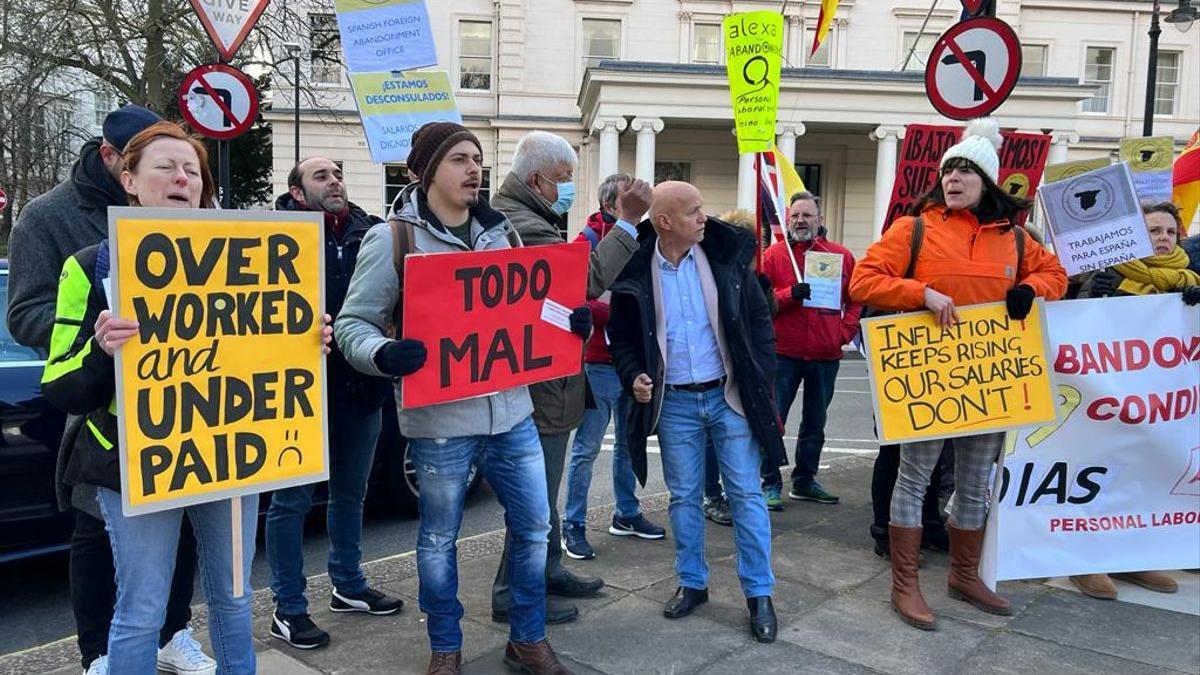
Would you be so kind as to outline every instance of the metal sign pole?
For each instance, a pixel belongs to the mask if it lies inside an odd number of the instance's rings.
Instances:
[[[230,141],[226,140],[218,140],[218,147],[219,182],[220,204],[223,209],[232,209],[231,202],[230,152]]]

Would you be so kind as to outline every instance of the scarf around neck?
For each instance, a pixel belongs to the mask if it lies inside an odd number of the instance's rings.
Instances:
[[[1187,286],[1200,285],[1200,275],[1188,268],[1189,259],[1185,251],[1177,245],[1170,254],[1157,255],[1116,265],[1113,267],[1124,279],[1118,287],[1119,291],[1134,295],[1142,295],[1180,291]]]

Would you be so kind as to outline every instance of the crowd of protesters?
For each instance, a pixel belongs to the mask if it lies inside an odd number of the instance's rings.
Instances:
[[[679,588],[662,609],[666,619],[681,619],[709,600],[704,519],[732,527],[750,634],[762,643],[776,638],[769,512],[784,509],[785,422],[800,391],[801,412],[787,498],[832,506],[840,500],[816,480],[841,357],[857,341],[860,313],[929,310],[943,327],[955,324],[959,306],[1000,300],[1014,319],[1025,319],[1035,300],[1178,292],[1188,304],[1200,302],[1199,241],[1182,242],[1178,211],[1168,203],[1145,209],[1155,255],[1072,280],[1032,232],[1014,223],[1030,204],[998,188],[1000,134],[993,120],[976,120],[943,156],[936,185],[857,262],[849,250],[828,238],[818,197],[806,191],[789,196],[781,240],[764,247],[750,213],[707,216],[702,192],[689,183],[669,181],[653,186],[622,173],[600,183],[597,209],[577,237],[590,245],[585,304],[571,310],[568,328],[586,342],[581,373],[464,400],[397,412],[421,486],[416,547],[420,610],[427,616],[431,675],[458,673],[462,662],[464,609],[458,598],[457,542],[472,466],[479,467],[505,510],[506,540],[492,589],[492,619],[510,625],[504,663],[529,673],[568,673],[546,639],[546,626],[578,618],[570,599],[597,595],[605,582],[563,564],[597,557],[587,538],[586,517],[594,463],[612,422],[614,505],[608,534],[642,540],[664,539],[667,531],[642,514],[636,488],[648,478],[648,437],[658,436]],[[85,145],[68,179],[24,208],[11,236],[9,327],[18,341],[49,353],[42,382],[47,399],[70,414],[56,477],[61,507],[75,513],[70,562],[71,594],[84,673],[251,673],[256,670],[249,594],[233,595],[230,502],[220,501],[137,516],[122,514],[113,356],[139,330],[136,322],[112,315],[103,286],[109,274],[107,207],[213,208],[214,189],[203,144],[146,109],[128,105],[107,115],[101,138]],[[410,253],[483,251],[566,242],[560,223],[574,202],[577,155],[566,138],[532,132],[517,145],[511,170],[490,203],[479,198],[484,179],[482,145],[463,125],[439,121],[415,131],[406,167],[413,181],[397,197],[385,222],[349,201],[340,167],[332,158],[310,157],[293,167],[275,209],[318,212],[324,215],[326,323],[319,349],[327,354],[330,463],[327,520],[331,611],[386,615],[402,611],[403,601],[371,588],[361,564],[363,502],[382,415],[407,376],[427,366],[428,345],[402,335],[403,259]],[[986,510],[987,479],[1002,445],[1003,433],[881,447],[872,480],[876,552],[892,561],[891,603],[904,622],[929,631],[936,623],[917,582],[923,547],[950,551],[949,594],[991,614],[1011,613],[1009,602],[984,586],[978,575]],[[269,634],[299,649],[322,648],[332,640],[309,616],[301,542],[314,485],[275,491],[264,523],[274,611]],[[802,269],[812,251],[841,257],[840,308],[816,307]],[[197,564],[207,604],[213,656],[205,654],[187,627]],[[245,550],[254,550],[258,500],[244,497],[241,533]],[[1107,575],[1074,577],[1084,593],[1105,599],[1117,595]],[[1119,575],[1154,590],[1173,592],[1172,579],[1154,571]],[[943,472],[953,476],[948,520],[942,516]],[[565,472],[565,513],[557,512]]]

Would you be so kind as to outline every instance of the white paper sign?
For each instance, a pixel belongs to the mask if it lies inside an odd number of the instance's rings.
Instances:
[[[392,71],[402,71],[437,64],[437,59],[429,17],[423,0],[335,0],[335,8],[346,68],[350,73]]]
[[[547,298],[543,303],[540,318],[548,323],[567,331],[570,331],[570,317],[572,310],[561,304]]]
[[[1153,249],[1133,184],[1128,164],[1123,162],[1040,187],[1039,193],[1053,237],[1056,252],[1068,275],[1097,270],[1153,255]]]
[[[804,266],[804,276],[811,289],[811,297],[803,302],[803,306],[807,307],[837,310],[842,310],[843,257],[839,254],[811,250],[805,253]]]

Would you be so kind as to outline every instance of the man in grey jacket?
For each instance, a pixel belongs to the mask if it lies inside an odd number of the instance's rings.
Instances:
[[[463,608],[457,597],[457,541],[471,464],[478,463],[500,500],[512,529],[511,568],[512,599],[510,633],[504,662],[532,673],[567,674],[545,639],[545,559],[549,520],[543,462],[528,387],[520,386],[487,396],[399,411],[399,427],[408,440],[420,487],[417,553],[420,609],[426,614],[432,653],[427,673],[447,674],[460,672]],[[477,198],[482,178],[482,150],[477,137],[464,127],[448,121],[426,124],[414,134],[407,166],[421,181],[408,187],[398,200],[395,218],[412,225],[411,251],[417,253],[503,249],[519,242],[508,219]],[[403,294],[394,264],[392,228],[387,223],[374,226],[363,239],[345,301],[335,324],[335,340],[349,363],[365,374],[400,378],[424,367],[428,351],[421,341],[386,337]],[[590,312],[573,312],[571,331],[585,335],[591,330]]]
[[[516,147],[511,170],[493,200],[493,206],[512,221],[525,246],[565,243],[565,238],[557,223],[570,208],[574,197],[573,173],[578,161],[575,152],[566,139],[551,133],[536,131],[525,135]],[[546,562],[547,594],[568,597],[588,597],[597,594],[604,584],[601,579],[579,575],[563,567],[560,525],[557,502],[571,431],[581,424],[585,407],[586,381],[582,373],[529,386],[544,459],[551,529]],[[606,291],[638,247],[634,225],[650,206],[651,188],[643,181],[636,181],[621,192],[617,201],[617,225],[592,250],[588,270],[587,297],[594,300]],[[492,603],[493,620],[506,621],[511,598],[508,584],[507,556],[503,556],[493,584]],[[614,519],[611,533],[661,540],[666,532],[639,514],[634,518]],[[576,607],[547,598],[547,623],[559,623],[573,620],[579,614]],[[512,532],[506,535],[506,552],[511,545]]]

